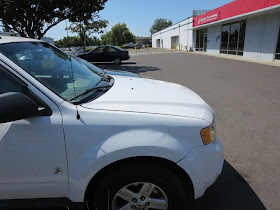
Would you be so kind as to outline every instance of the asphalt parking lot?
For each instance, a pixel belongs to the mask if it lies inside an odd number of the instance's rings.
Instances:
[[[179,83],[195,91],[216,111],[217,132],[225,147],[225,162],[223,172],[214,185],[209,188],[203,197],[195,201],[194,208],[199,209],[228,210],[271,209],[276,210],[280,209],[279,199],[280,195],[280,126],[280,68],[271,66],[208,56],[188,53],[164,53],[162,54],[155,54],[132,56],[130,60],[119,66],[108,64],[98,64],[107,69],[115,69],[133,72],[145,77]]]
[[[279,200],[280,196],[280,125],[280,68],[278,67],[202,55],[187,53],[164,53],[162,54],[154,54],[134,56],[128,61],[119,66],[107,64],[104,68],[123,70],[133,72],[145,77],[178,83],[188,87],[200,95],[216,112],[217,132],[225,147],[225,157],[226,161],[223,172],[215,184],[208,190],[203,198],[198,199],[195,203],[195,209],[270,209],[279,210],[280,206]]]

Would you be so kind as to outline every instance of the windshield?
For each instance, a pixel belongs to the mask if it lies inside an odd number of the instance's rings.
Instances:
[[[74,56],[76,57],[72,57],[76,59],[88,67],[92,70],[98,73],[98,74],[102,74],[105,72],[103,70],[88,62],[81,58]]]
[[[68,101],[85,92],[89,89],[91,89],[95,87],[104,85],[101,76],[96,71],[76,60],[47,43],[35,42],[21,42],[19,43],[9,43],[0,45],[0,52],[11,60],[59,96]],[[81,97],[79,97],[72,103],[76,103],[85,99],[90,94],[86,94]],[[91,95],[99,89],[90,93]]]

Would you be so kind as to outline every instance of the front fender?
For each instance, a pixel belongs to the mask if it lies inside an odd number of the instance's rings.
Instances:
[[[89,183],[96,173],[108,165],[123,159],[131,158],[132,157],[147,156],[163,158],[175,162],[177,162],[184,158],[192,148],[192,146],[188,144],[186,140],[177,137],[175,138],[165,133],[159,131],[146,129],[139,129],[137,130],[130,130],[119,133],[106,139],[97,145],[93,145],[86,150],[74,163],[70,163],[69,168],[69,179],[70,183],[69,185],[70,199],[75,202],[83,202],[86,189]]]

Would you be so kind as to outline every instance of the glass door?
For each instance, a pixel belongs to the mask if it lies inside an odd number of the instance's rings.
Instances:
[[[275,58],[276,60],[280,60],[280,27],[279,29],[278,40],[276,48]]]
[[[225,54],[238,55],[243,56],[245,38],[246,28],[246,21],[241,21],[239,22],[232,23],[225,25],[223,25],[222,28],[221,38],[220,51],[221,54]]]
[[[207,48],[207,33],[208,29],[203,29],[201,30],[197,30],[196,33],[196,51],[202,51],[206,52]]]
[[[203,46],[203,51],[206,52],[207,48],[207,33],[204,33]]]

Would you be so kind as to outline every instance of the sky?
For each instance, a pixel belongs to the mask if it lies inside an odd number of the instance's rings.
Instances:
[[[228,3],[234,1],[232,0],[163,0],[108,0],[105,6],[104,10],[100,11],[99,15],[101,19],[105,19],[109,21],[109,26],[106,28],[108,32],[115,24],[120,23],[125,23],[131,32],[136,36],[150,36],[149,28],[153,25],[155,19],[162,18],[170,20],[174,23],[180,22],[180,21],[192,16],[192,10],[211,10]],[[64,21],[59,24],[48,31],[45,36],[53,38],[56,40],[62,39],[62,38],[67,36],[66,25],[66,21]],[[92,36],[100,37],[101,34],[92,34]],[[69,36],[77,35],[69,32]]]

